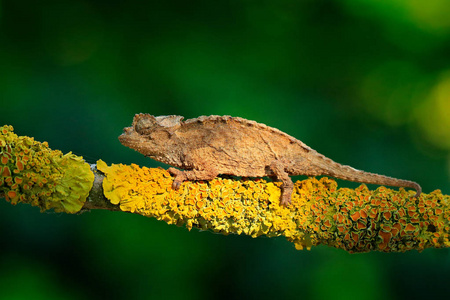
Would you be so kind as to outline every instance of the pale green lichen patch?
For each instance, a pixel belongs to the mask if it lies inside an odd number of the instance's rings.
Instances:
[[[217,178],[208,182],[184,182],[178,192],[171,188],[173,179],[168,172],[162,169],[152,169],[135,165],[116,165],[108,166],[100,160],[97,164],[98,169],[106,174],[103,184],[105,196],[114,204],[120,205],[121,210],[157,218],[170,224],[185,225],[188,229],[195,228],[227,234],[244,234],[256,237],[263,235],[270,237],[283,236],[295,244],[297,249],[309,248],[315,245],[324,244],[343,249],[350,252],[364,252],[375,250],[387,252],[396,251],[404,251],[413,249],[422,250],[429,247],[449,247],[450,199],[438,191],[428,194],[424,194],[417,200],[404,190],[396,191],[383,187],[371,192],[364,184],[355,190],[343,188],[338,189],[335,181],[327,178],[317,179],[313,178],[296,182],[291,204],[287,207],[279,205],[280,199],[279,183],[267,182],[261,179],[255,180],[237,180]]]
[[[95,175],[90,171],[90,166],[80,157],[70,153],[63,155],[59,150],[51,150],[46,142],[42,143],[36,141],[32,138],[24,136],[17,136],[13,131],[13,126],[2,126],[0,130],[0,195],[14,205],[21,202],[40,207],[42,211],[52,209],[57,212],[76,213],[82,208],[92,186]]]

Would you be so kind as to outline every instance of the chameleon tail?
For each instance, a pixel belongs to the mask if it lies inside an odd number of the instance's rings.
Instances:
[[[416,190],[416,193],[414,197],[418,198],[422,192],[422,188],[418,183],[411,181],[394,178],[383,175],[376,174],[358,170],[346,165],[341,165],[333,161],[332,163],[328,162],[323,164],[321,168],[323,171],[323,175],[326,175],[345,180],[364,183],[380,185],[385,185],[390,186],[411,188]]]

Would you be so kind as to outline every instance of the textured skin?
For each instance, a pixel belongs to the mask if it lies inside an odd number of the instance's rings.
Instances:
[[[171,115],[154,117],[148,114],[136,114],[131,127],[127,127],[119,138],[122,144],[156,160],[186,170],[182,171],[171,167],[167,170],[175,176],[173,188],[178,189],[182,182],[186,180],[211,180],[220,174],[224,174],[246,177],[261,177],[268,176],[282,181],[282,187],[281,204],[286,205],[290,204],[293,187],[293,183],[289,176],[300,175],[316,176],[325,175],[341,179],[372,184],[413,188],[417,191],[415,198],[421,194],[421,187],[415,182],[403,180],[357,170],[349,166],[339,164],[320,154],[300,141],[277,129],[252,121],[237,117],[223,116],[202,116],[184,121],[182,116]]]

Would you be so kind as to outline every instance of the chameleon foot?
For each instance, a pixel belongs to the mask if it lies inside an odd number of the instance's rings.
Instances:
[[[172,184],[172,188],[175,190],[178,190],[183,182],[183,181],[187,180],[186,175],[184,172],[177,169],[171,167],[167,170],[171,175],[175,176],[175,178]]]
[[[284,169],[283,165],[279,162],[277,161],[273,161],[275,162],[272,162],[270,166],[269,166],[273,173],[275,178],[278,180],[282,181],[280,205],[283,206],[288,206],[291,202],[291,197],[293,190],[293,183],[289,175]]]
[[[287,193],[283,191],[281,197],[280,205],[283,206],[287,206],[291,204],[291,194],[289,193]]]

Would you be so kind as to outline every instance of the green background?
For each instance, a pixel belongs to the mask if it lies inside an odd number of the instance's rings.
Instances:
[[[32,136],[41,141],[48,141],[52,148],[81,155],[91,164],[100,158],[109,163],[134,163],[151,167],[162,166],[121,145],[117,139],[123,128],[130,125],[134,114],[144,112],[156,115],[178,114],[190,118],[209,114],[240,116],[273,126],[298,138],[319,152],[337,161],[360,169],[419,182],[426,193],[439,188],[446,194],[450,194],[450,6],[447,0],[401,0],[161,1],[0,0],[0,123],[13,125],[17,134]],[[25,205],[12,206],[0,200],[0,299],[19,299],[172,298],[195,299],[228,298],[398,299],[449,297],[450,253],[448,249],[429,249],[422,252],[350,254],[337,249],[320,246],[308,251],[298,251],[283,238],[274,239],[226,236],[171,226],[156,220],[119,212],[94,211],[80,215],[45,213]],[[355,187],[353,183],[338,181],[342,186]]]

